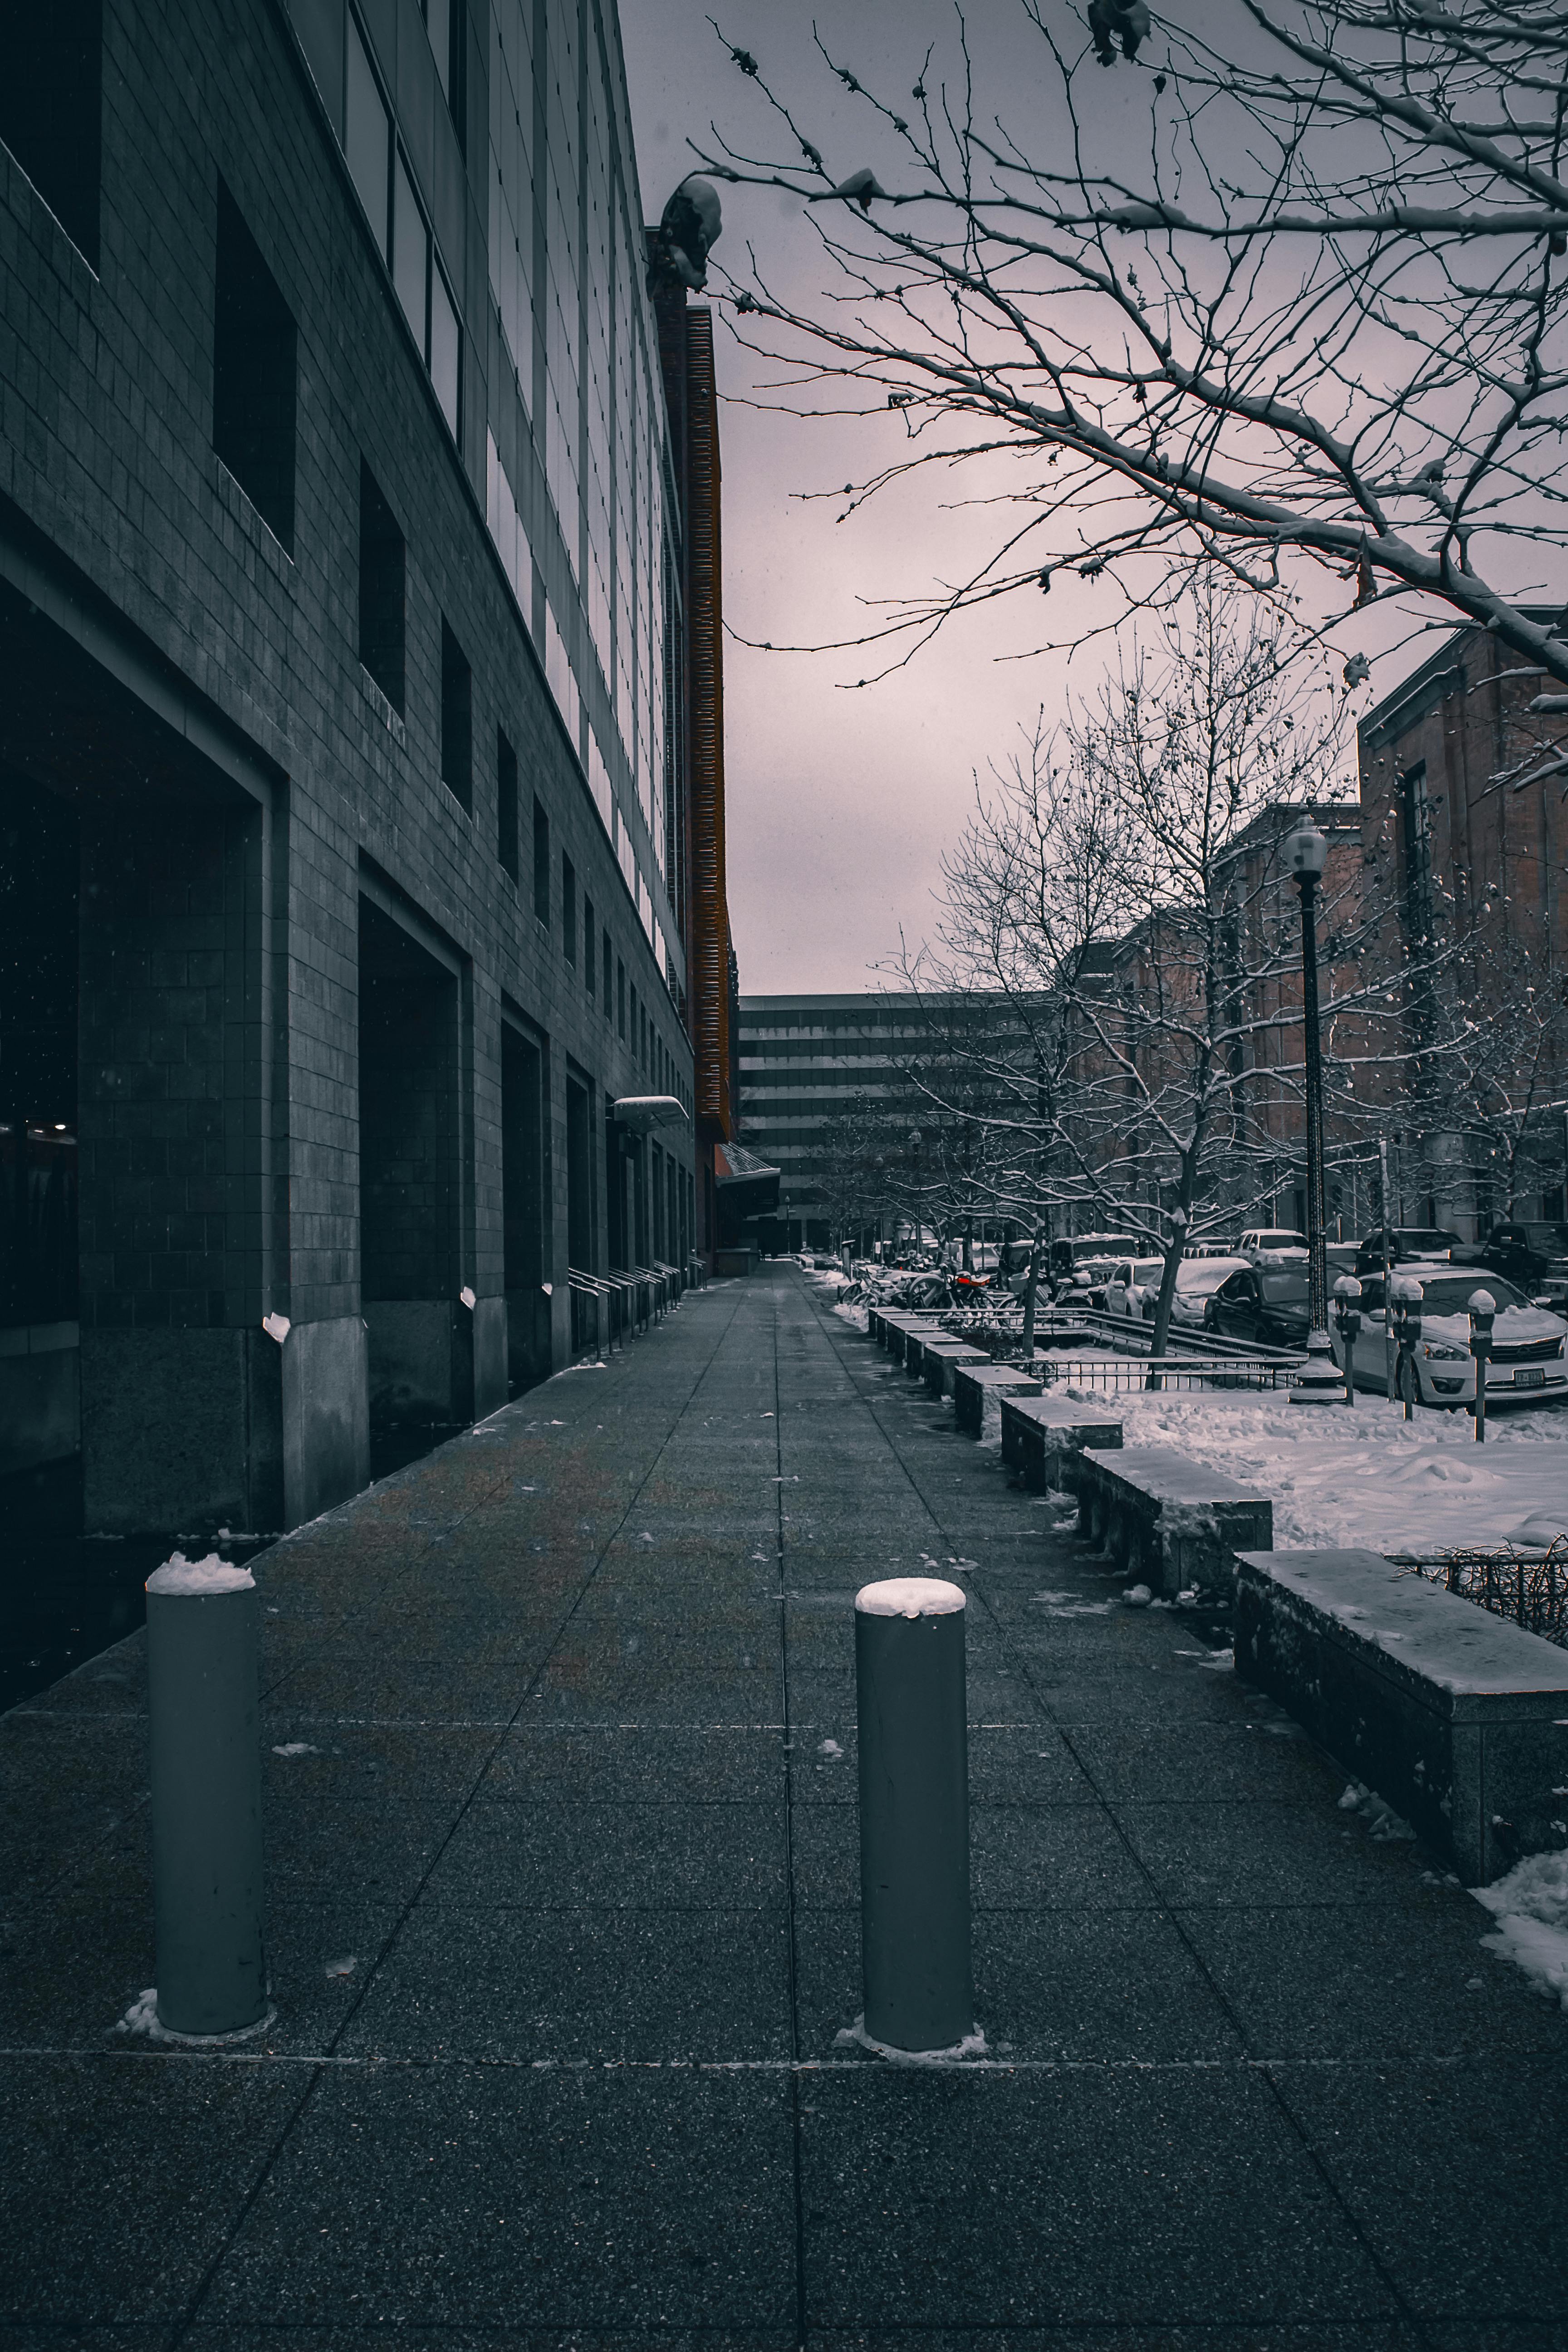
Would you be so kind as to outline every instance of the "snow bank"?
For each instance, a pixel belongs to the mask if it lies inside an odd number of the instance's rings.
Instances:
[[[1498,1923],[1495,1932],[1482,1939],[1485,1946],[1519,1966],[1533,1987],[1568,2008],[1568,1852],[1527,1856],[1493,1885],[1470,1889],[1476,1899],[1493,1914]]]
[[[1568,1412],[1548,1408],[1489,1416],[1486,1445],[1477,1446],[1469,1416],[1421,1411],[1411,1423],[1384,1398],[1359,1396],[1353,1408],[1294,1404],[1281,1392],[1211,1391],[1108,1394],[1089,1389],[1067,1391],[1121,1417],[1126,1445],[1164,1445],[1273,1496],[1275,1548],[1364,1548],[1385,1553],[1548,1542],[1553,1530],[1568,1531]]]
[[[199,1596],[254,1589],[254,1579],[249,1569],[224,1562],[216,1552],[194,1561],[177,1551],[148,1578],[144,1590],[151,1595]]]

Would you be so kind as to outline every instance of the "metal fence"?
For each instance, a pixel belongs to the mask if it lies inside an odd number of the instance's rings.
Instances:
[[[1047,1384],[1127,1393],[1152,1389],[1167,1391],[1238,1388],[1276,1390],[1289,1381],[1301,1360],[1289,1355],[1238,1354],[1210,1358],[1184,1355],[1160,1358],[1139,1356],[1079,1360],[1054,1355],[1037,1356],[1032,1368]]]
[[[1521,1549],[1510,1545],[1499,1549],[1455,1549],[1433,1558],[1419,1559],[1408,1554],[1387,1555],[1393,1564],[1445,1589],[1552,1642],[1568,1648],[1568,1536],[1559,1536],[1546,1549]]]

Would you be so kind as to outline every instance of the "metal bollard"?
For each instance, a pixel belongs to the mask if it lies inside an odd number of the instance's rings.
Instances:
[[[871,2040],[910,2052],[951,2049],[973,2032],[974,2023],[971,1944],[964,1623],[965,1594],[955,1584],[933,1579],[908,1578],[868,1584],[856,1595],[856,1624],[864,2030]]]
[[[262,1860],[257,1596],[250,1570],[210,1559],[190,1563],[178,1553],[147,1580],[151,1791],[158,2022],[169,2033],[203,2037],[240,2032],[264,2020],[268,2007],[262,1942]]]

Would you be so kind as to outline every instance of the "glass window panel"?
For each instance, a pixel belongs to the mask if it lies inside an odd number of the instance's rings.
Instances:
[[[393,268],[395,287],[422,356],[427,352],[426,311],[429,246],[428,235],[400,150],[395,162],[395,181]]]
[[[426,0],[426,18],[428,36],[444,96],[450,100],[449,77],[451,52],[451,14],[450,0]]]
[[[387,114],[353,13],[348,18],[348,46],[345,136],[345,153],[354,183],[368,216],[384,260],[387,249],[387,221],[388,163],[390,132]]]
[[[453,438],[460,441],[459,418],[461,335],[455,307],[442,270],[437,266],[431,272],[430,371],[437,394]]]

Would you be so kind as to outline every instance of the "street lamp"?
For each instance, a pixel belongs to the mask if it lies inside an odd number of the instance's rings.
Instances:
[[[1291,1383],[1290,1396],[1297,1402],[1334,1402],[1340,1399],[1340,1379],[1329,1338],[1322,1144],[1321,1063],[1315,929],[1316,891],[1325,866],[1328,843],[1308,817],[1289,835],[1284,845],[1289,866],[1300,892],[1306,1096],[1306,1181],[1309,1273],[1308,1361]]]

